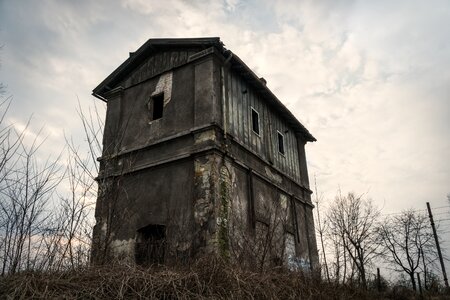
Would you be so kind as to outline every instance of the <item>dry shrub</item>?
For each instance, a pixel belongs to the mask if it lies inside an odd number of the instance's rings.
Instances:
[[[361,290],[326,283],[313,274],[304,274],[297,272],[292,272],[282,269],[274,269],[261,273],[244,270],[218,259],[202,259],[188,266],[177,266],[173,267],[157,266],[146,269],[128,265],[98,266],[64,272],[24,272],[0,278],[0,299],[28,299],[32,298],[51,299],[55,298],[72,299],[135,299],[139,298],[154,299],[374,299]]]

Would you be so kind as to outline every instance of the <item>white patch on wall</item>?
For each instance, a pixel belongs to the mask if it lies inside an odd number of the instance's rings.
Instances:
[[[107,230],[107,224],[108,223],[104,222],[101,227],[101,229],[104,235],[105,234],[106,236]]]
[[[113,253],[115,257],[123,259],[124,258],[132,258],[134,254],[135,244],[135,239],[131,239],[127,240],[113,240],[111,243],[111,248]]]
[[[296,271],[310,271],[310,263],[309,259],[301,258],[302,257],[297,257],[295,253],[295,238],[293,234],[287,233],[286,232],[285,239],[286,237],[285,244],[285,257],[287,266],[289,270]]]
[[[294,235],[290,233],[286,233],[285,238],[286,238],[285,243],[285,249],[286,261],[287,265],[290,270],[294,270],[296,269],[296,265],[295,263],[296,259],[295,246],[295,240]]]
[[[209,141],[215,141],[216,139],[215,131],[213,130],[206,130],[208,131],[204,131],[196,135],[195,140],[195,144],[198,144]]]
[[[164,93],[164,106],[168,104],[171,99],[172,85],[173,72],[171,71],[170,71],[165,73],[161,74],[154,91],[153,91],[151,95],[152,97],[158,95],[162,93]]]
[[[284,194],[280,194],[280,204],[281,208],[285,211],[287,208],[288,203],[288,199],[286,195]]]
[[[195,175],[198,179],[200,186],[203,192],[202,196],[195,200],[194,207],[194,219],[196,223],[202,225],[207,222],[211,212],[212,212],[213,208],[211,204],[210,185],[211,168],[209,164],[210,160],[208,162],[204,163],[197,161],[195,163]]]
[[[282,182],[282,178],[281,176],[277,174],[272,172],[270,168],[266,166],[265,168],[265,172],[268,177],[277,183],[281,183]]]

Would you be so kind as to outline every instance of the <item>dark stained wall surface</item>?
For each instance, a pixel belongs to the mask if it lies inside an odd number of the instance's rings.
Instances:
[[[152,79],[124,90],[122,98],[120,122],[123,135],[123,142],[120,148],[121,151],[143,146],[167,136],[189,129],[193,126],[194,114],[193,112],[194,108],[193,102],[194,96],[192,86],[194,85],[193,66],[187,65],[187,66],[171,71],[165,73]],[[162,118],[153,121],[150,109],[153,94],[154,95],[164,93],[164,105]]]
[[[140,148],[159,140],[191,129],[209,125],[213,123],[218,124],[221,119],[221,108],[219,98],[219,73],[211,58],[198,61],[194,64],[188,64],[168,71],[130,87],[122,89],[115,94],[109,97],[106,122],[105,126],[104,149],[114,149],[119,152],[127,151]],[[152,110],[151,106],[152,96],[164,94],[163,117],[152,121]]]
[[[193,164],[192,160],[183,160],[175,163],[167,164],[162,167],[156,167],[133,173],[122,178],[120,197],[123,206],[123,210],[128,210],[127,219],[122,221],[128,224],[118,231],[115,236],[119,239],[125,239],[130,236],[134,236],[137,230],[150,224],[159,224],[169,226],[185,227],[188,229],[192,213],[191,204],[193,185]],[[183,189],[183,193],[178,192]],[[185,214],[184,218],[180,217]]]
[[[147,58],[116,87],[105,95],[108,99],[101,178],[113,177],[119,189],[117,196],[103,195],[98,199],[97,223],[94,235],[101,237],[107,212],[101,208],[111,206],[111,199],[118,201],[119,214],[115,215],[112,241],[112,247],[117,255],[132,258],[139,231],[151,225],[166,226],[167,250],[176,252],[172,257],[182,252],[205,253],[221,243],[220,229],[234,223],[242,234],[253,234],[260,227],[267,228],[278,222],[276,218],[283,218],[283,226],[277,225],[277,237],[286,240],[286,252],[295,253],[307,267],[316,261],[317,251],[315,244],[310,195],[308,187],[304,142],[271,107],[270,103],[263,98],[236,72],[228,67],[221,58],[212,52],[197,56],[196,60],[188,64],[191,49],[180,51],[163,51]],[[163,97],[163,113],[161,118],[153,119],[152,102],[154,97]],[[252,131],[252,107],[259,113],[259,135]],[[284,136],[284,155],[278,152],[277,131]],[[235,215],[221,215],[229,209]],[[229,134],[232,138],[232,143],[228,139]]]

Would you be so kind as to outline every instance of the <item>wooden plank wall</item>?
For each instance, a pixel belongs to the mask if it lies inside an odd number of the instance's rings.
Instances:
[[[187,63],[189,56],[198,52],[198,49],[184,49],[177,51],[164,51],[156,53],[152,55],[146,60],[129,76],[127,78],[121,85],[125,88],[136,84],[152,77],[158,74],[184,64]]]
[[[241,76],[230,70],[225,72],[225,83],[226,87],[225,96],[225,112],[228,131],[236,140],[267,161],[273,162],[274,166],[286,174],[300,184],[300,174],[298,152],[296,137],[291,129],[250,86],[243,80]],[[259,113],[260,125],[260,132],[259,137],[252,129],[251,110],[252,106]],[[278,152],[277,130],[284,135],[285,155]]]

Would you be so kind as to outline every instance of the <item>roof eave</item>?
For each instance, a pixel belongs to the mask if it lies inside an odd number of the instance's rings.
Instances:
[[[270,98],[274,101],[274,105],[277,106],[280,111],[284,114],[286,114],[287,118],[290,122],[291,127],[298,129],[298,133],[302,134],[307,142],[313,142],[317,141],[315,137],[302,125],[292,113],[272,92],[250,68],[236,55],[235,56],[234,52],[231,58],[231,63],[235,63],[244,68],[246,73],[253,77],[251,83],[267,94],[263,95]]]
[[[210,47],[208,46],[215,46],[224,47],[219,37],[205,37],[203,38],[188,38],[184,39],[180,38],[165,38],[149,39],[133,53],[117,68],[95,88],[93,90],[93,94],[103,97],[103,94],[113,87],[109,86],[118,82],[126,74],[128,69],[134,68],[139,62],[147,57],[145,53],[155,50],[155,48],[168,46],[172,47],[175,46],[183,47],[200,46]]]

